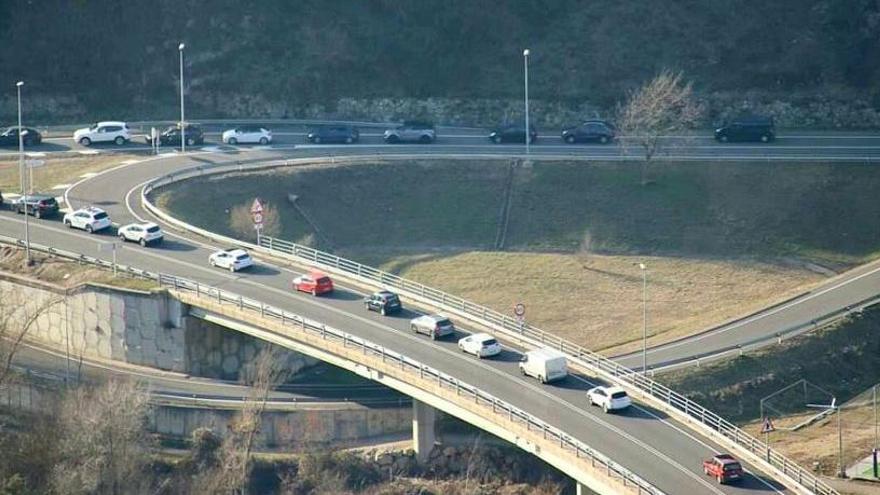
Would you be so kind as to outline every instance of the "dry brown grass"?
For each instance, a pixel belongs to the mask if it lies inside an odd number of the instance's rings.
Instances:
[[[770,435],[770,445],[802,466],[815,469],[824,474],[835,475],[838,468],[838,435],[837,416],[831,415],[811,425],[796,431],[788,431],[778,430]],[[870,389],[842,405],[841,427],[844,443],[844,467],[849,466],[869,455],[874,443],[874,419],[871,398],[872,391]],[[814,412],[786,417],[774,421],[775,427],[795,425],[813,416]],[[764,436],[760,434],[762,422],[756,421],[743,425],[743,429],[764,440]]]
[[[94,283],[129,289],[148,291],[158,287],[156,283],[150,280],[130,278],[122,276],[114,277],[110,271],[101,269],[88,265],[83,265],[61,258],[47,256],[41,253],[31,253],[35,263],[29,267],[25,266],[25,254],[23,250],[6,246],[0,246],[0,271],[26,276],[55,284],[66,288],[70,288],[83,283]]]
[[[46,164],[33,170],[34,191],[45,192],[58,185],[71,184],[79,180],[81,175],[88,173],[96,173],[120,165],[123,161],[145,157],[141,155],[114,153],[82,156],[78,155],[52,155],[35,159],[43,160]],[[0,159],[0,191],[9,192],[18,192],[20,187],[19,164],[17,159]]]
[[[685,258],[529,253],[468,252],[449,256],[400,256],[384,264],[383,268],[394,271],[400,270],[401,275],[511,314],[514,303],[523,302],[527,309],[526,318],[529,323],[595,350],[616,353],[639,347],[642,329],[642,277],[637,263],[644,262],[648,267],[648,315],[649,345],[656,345],[764,307],[808,289],[823,280],[822,276],[801,268],[752,260],[705,260]]]

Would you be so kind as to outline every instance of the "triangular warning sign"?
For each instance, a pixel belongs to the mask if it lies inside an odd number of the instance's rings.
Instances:
[[[263,206],[259,199],[260,198],[255,198],[251,208],[251,213],[262,213],[263,211]]]
[[[770,418],[766,417],[763,422],[762,427],[761,433],[769,433],[776,430]]]

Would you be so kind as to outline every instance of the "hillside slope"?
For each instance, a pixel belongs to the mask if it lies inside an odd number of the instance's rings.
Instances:
[[[312,113],[350,113],[354,110],[338,108],[340,99],[425,98],[516,101],[521,97],[522,47],[532,48],[531,89],[533,98],[605,112],[629,89],[665,67],[683,70],[694,79],[702,95],[714,94],[718,109],[747,100],[781,99],[796,106],[827,100],[851,102],[856,113],[875,112],[880,105],[878,68],[880,4],[872,0],[803,0],[702,2],[697,0],[633,1],[519,0],[499,3],[482,0],[265,0],[260,2],[179,0],[161,0],[144,4],[82,0],[6,0],[0,4],[0,64],[8,89],[0,106],[0,119],[14,116],[14,80],[25,79],[29,115],[66,114],[71,118],[88,117],[110,110],[129,115],[175,116],[179,41],[187,42],[187,71],[193,114],[297,115]]]

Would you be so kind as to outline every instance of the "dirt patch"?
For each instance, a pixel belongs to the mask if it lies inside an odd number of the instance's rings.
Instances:
[[[123,161],[135,159],[143,159],[144,155],[113,153],[100,155],[82,156],[73,155],[61,157],[54,155],[37,159],[44,161],[44,165],[33,169],[34,191],[44,192],[53,190],[56,186],[75,183],[80,180],[82,175],[89,173],[96,173],[120,165]],[[13,160],[0,160],[0,191],[7,192],[18,192],[20,188],[19,164],[17,158]],[[60,194],[62,190],[55,190]]]

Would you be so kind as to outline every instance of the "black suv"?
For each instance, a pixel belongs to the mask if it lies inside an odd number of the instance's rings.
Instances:
[[[516,143],[525,143],[525,126],[522,124],[507,124],[499,127],[490,132],[488,137],[491,142],[498,144],[507,142]],[[534,126],[529,125],[529,143],[533,143],[538,139],[538,134]]]
[[[160,145],[180,146],[181,142],[180,125],[174,125],[168,127],[159,135],[158,139]],[[199,125],[193,124],[186,124],[184,129],[186,142],[187,146],[200,145],[204,143],[204,135],[202,130]],[[148,133],[144,138],[148,144],[152,144],[152,136]]]
[[[611,143],[615,138],[616,134],[614,126],[608,122],[603,120],[588,120],[583,122],[579,125],[566,128],[561,132],[562,139],[567,143],[572,144],[580,142],[597,142],[603,144]]]
[[[398,295],[391,292],[382,290],[374,293],[364,299],[366,309],[379,312],[383,316],[388,314],[402,311],[403,307]]]
[[[59,206],[54,196],[42,194],[31,194],[20,197],[13,202],[13,208],[20,214],[30,214],[37,218],[40,218],[52,215],[57,214],[59,210]]]
[[[343,143],[350,144],[359,141],[359,132],[356,128],[348,126],[328,126],[314,129],[307,135],[307,140],[312,143],[316,144],[327,143]]]
[[[18,126],[14,126],[6,129],[4,132],[0,133],[0,146],[19,146]],[[31,128],[22,127],[22,136],[23,146],[29,146],[41,144],[42,137],[39,132]]]
[[[714,136],[717,141],[724,142],[745,141],[772,142],[775,138],[775,128],[773,119],[770,117],[756,116],[746,116],[733,119],[715,130]]]

